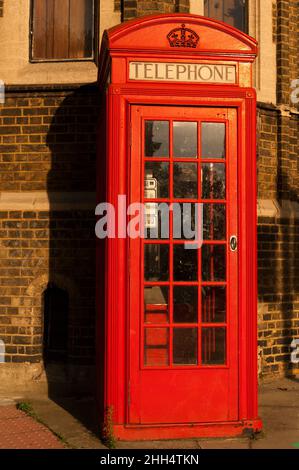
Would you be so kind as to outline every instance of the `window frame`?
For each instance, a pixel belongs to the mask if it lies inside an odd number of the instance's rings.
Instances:
[[[99,0],[93,0],[93,20],[92,24],[93,28],[93,39],[92,44],[93,52],[91,57],[77,58],[65,58],[57,59],[59,58],[49,59],[48,58],[40,59],[34,58],[33,50],[34,44],[34,0],[30,0],[29,25],[29,63],[53,63],[76,62],[92,62],[96,63],[98,50],[99,26]]]
[[[243,32],[248,35],[249,35],[249,10],[250,6],[249,4],[249,0],[245,0],[246,3],[245,8],[244,28],[244,29],[235,28],[238,29],[238,30]],[[205,1],[203,1],[203,15],[209,18],[213,18],[209,16],[205,15]],[[222,21],[226,24],[230,24],[224,21]],[[221,21],[223,20],[219,20],[217,21]],[[217,19],[215,18],[214,18],[215,20]],[[208,1],[210,0],[206,0]]]

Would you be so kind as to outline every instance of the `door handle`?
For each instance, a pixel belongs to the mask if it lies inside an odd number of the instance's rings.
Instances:
[[[234,235],[230,237],[230,248],[232,252],[236,252],[238,247],[238,240],[236,235]]]

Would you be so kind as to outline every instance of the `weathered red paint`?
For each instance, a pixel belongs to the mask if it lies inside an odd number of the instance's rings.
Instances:
[[[228,323],[228,359],[225,367],[172,367],[147,369],[143,367],[141,351],[142,338],[140,296],[142,290],[140,240],[108,239],[100,248],[97,262],[98,278],[97,295],[98,309],[98,362],[99,406],[102,422],[108,409],[113,416],[112,428],[117,437],[124,440],[236,436],[249,429],[257,432],[261,427],[257,406],[257,322],[256,227],[256,95],[252,85],[252,65],[257,53],[257,45],[255,40],[228,25],[202,17],[191,15],[162,15],[141,18],[118,26],[104,33],[100,61],[99,83],[103,93],[103,101],[106,112],[106,124],[101,127],[98,160],[98,201],[107,201],[117,206],[118,194],[126,194],[130,202],[142,201],[140,136],[142,119],[146,116],[153,119],[164,117],[179,119],[182,112],[186,118],[218,120],[217,113],[223,113],[229,129],[228,167],[230,176],[228,184],[228,201],[230,214],[227,238],[227,259],[231,285],[229,289],[230,309]],[[235,63],[237,67],[237,84],[216,84],[129,80],[129,61],[192,63]],[[166,35],[183,24],[196,32],[200,39],[197,47],[177,48],[170,45]],[[163,405],[168,398],[173,404],[181,399],[177,387],[170,388],[169,383],[186,382],[183,392],[187,393],[189,410],[179,406],[176,413],[166,416]],[[206,391],[210,385],[215,391],[218,380],[220,392],[227,393],[229,383],[230,392],[220,406],[221,394],[216,394],[211,402]],[[239,237],[238,251],[234,253],[228,250],[229,236],[235,232]],[[159,397],[152,395],[159,390]],[[244,87],[244,75],[248,85]],[[188,388],[186,379],[193,387]],[[103,152],[105,140],[107,151]],[[204,395],[204,403],[199,401]]]

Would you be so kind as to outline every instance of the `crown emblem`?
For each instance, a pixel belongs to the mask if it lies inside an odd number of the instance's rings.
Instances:
[[[199,41],[199,37],[197,33],[191,29],[185,27],[185,24],[181,24],[181,28],[178,28],[171,30],[167,36],[169,43],[171,47],[179,47],[196,48]]]

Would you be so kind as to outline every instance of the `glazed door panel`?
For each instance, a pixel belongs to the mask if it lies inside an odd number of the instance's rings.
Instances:
[[[129,333],[128,402],[128,424],[171,424],[238,421],[238,259],[237,110],[230,108],[131,106],[132,126],[130,172],[130,203],[145,203],[145,213],[142,222],[144,237],[130,238]]]

